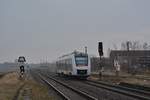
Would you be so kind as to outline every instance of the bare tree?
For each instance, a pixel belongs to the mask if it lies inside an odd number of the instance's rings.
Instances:
[[[109,47],[107,51],[107,55],[109,58],[111,50]]]
[[[121,50],[127,50],[127,46],[125,42],[122,42],[121,45]]]
[[[114,50],[118,50],[117,46],[118,45],[114,44],[113,45]]]
[[[131,41],[127,41],[126,43],[127,49],[128,50],[132,49],[132,42]]]
[[[148,50],[149,46],[148,47],[148,43],[144,42],[143,44],[143,48],[144,50]]]
[[[127,42],[122,42],[121,45],[121,50],[142,50],[145,49],[143,50],[150,48],[150,45],[149,47],[147,43],[142,44],[138,41],[125,41]]]
[[[130,46],[131,48],[131,50],[140,50],[141,49],[140,42],[138,41],[132,41]]]

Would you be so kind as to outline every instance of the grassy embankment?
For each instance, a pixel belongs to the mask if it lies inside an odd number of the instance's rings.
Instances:
[[[124,82],[134,84],[142,85],[146,86],[150,86],[150,80],[143,79],[145,78],[145,75],[141,76],[137,75],[133,75],[129,74],[125,75],[120,74],[118,77],[114,75],[102,75],[104,76],[100,79],[103,81],[111,83],[115,83]],[[99,75],[97,74],[93,74],[93,76],[92,74],[90,78],[94,80],[99,80]]]
[[[11,100],[14,96],[17,91],[17,90],[23,83],[24,82],[20,82],[16,76],[18,76],[16,74],[18,73],[8,73],[6,74],[0,78],[0,100]]]
[[[50,96],[48,91],[47,87],[46,87],[43,85],[36,82],[32,80],[27,80],[29,81],[26,81],[25,85],[21,91],[20,90],[19,100],[24,100],[24,99],[26,95],[29,96],[30,99],[33,100],[55,100],[55,97],[54,96]]]
[[[38,83],[33,80],[19,80],[18,78],[18,74],[14,72],[13,73],[9,73],[5,75],[0,78],[0,100],[12,100],[16,94],[17,90],[24,84],[25,84],[24,86],[21,90],[19,94],[19,96],[18,100],[24,100],[24,93],[25,95],[24,91],[27,90],[27,92],[28,92],[27,88],[28,90],[29,88],[30,92],[28,95],[30,96],[31,100],[54,100],[54,97],[53,96],[49,96],[47,87],[46,87],[43,85]]]

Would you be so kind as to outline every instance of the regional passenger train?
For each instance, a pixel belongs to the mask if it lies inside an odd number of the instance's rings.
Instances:
[[[75,52],[65,55],[61,57],[59,57],[58,61],[56,63],[56,68],[57,66],[56,70],[57,74],[61,75],[74,76],[79,77],[86,78],[90,75],[91,71],[90,57],[89,57],[87,53],[79,52],[75,51]]]

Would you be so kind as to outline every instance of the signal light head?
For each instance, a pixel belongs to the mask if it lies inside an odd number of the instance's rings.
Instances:
[[[104,43],[100,42],[98,44],[98,51],[100,56],[103,56],[103,44]]]

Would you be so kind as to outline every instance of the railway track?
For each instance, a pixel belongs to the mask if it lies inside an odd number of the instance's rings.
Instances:
[[[67,78],[64,78],[56,76],[56,74],[53,74],[44,72],[44,74],[48,77],[50,76],[56,79],[57,80],[59,80],[66,84],[75,88],[79,90],[87,93],[91,95],[96,98],[98,98],[98,100],[138,100],[131,97],[125,95],[119,94],[115,92],[110,91],[105,89],[94,87],[96,86],[90,86],[92,85],[86,84],[83,82],[86,80],[76,80],[75,78],[75,80],[71,78],[65,77]]]
[[[52,84],[43,77],[44,76],[39,75],[42,80],[49,86],[53,88],[63,99],[64,100],[72,100],[70,99],[64,94],[60,91]]]
[[[54,91],[54,95],[58,97],[54,99],[59,100],[71,100],[67,97],[56,88],[49,82],[43,77],[36,72],[37,71],[31,70],[30,69],[30,73],[33,79],[37,81],[35,82],[44,83],[42,84],[47,85],[50,90],[51,88],[51,92]]]
[[[134,88],[135,89],[144,91],[149,92],[149,96],[150,94],[150,87],[149,86],[145,86],[133,84],[122,82],[121,82],[117,85],[130,88]]]
[[[96,98],[98,98],[98,100],[104,100],[102,99],[109,100],[127,100],[131,99],[138,100],[150,100],[150,98],[149,93],[147,93],[144,91],[139,90],[135,89],[128,88],[120,86],[116,86],[116,85],[109,84],[102,82],[93,81],[89,80],[85,81],[87,80],[82,81],[69,79],[66,80],[66,78],[61,78],[55,75],[51,74],[47,72],[43,72],[45,75],[45,77],[49,77],[49,76],[53,77],[54,80],[63,82],[63,84],[68,85],[74,87],[74,88],[87,93],[91,95]],[[117,99],[115,99],[116,97],[117,95]],[[122,99],[125,98],[127,99]],[[40,70],[39,72],[41,72]]]
[[[48,77],[40,73],[40,74],[37,73],[42,80],[49,86],[53,88],[59,95],[62,95],[60,96],[64,99],[62,100],[78,100],[76,99],[83,100],[98,100],[98,99],[82,91],[76,89],[70,86],[69,86],[66,84],[51,77]]]
[[[132,88],[122,86],[109,84],[104,82],[100,82],[89,80],[85,81],[84,83],[100,88],[103,88],[111,91],[123,94],[129,96],[142,100],[150,100],[150,92],[144,91],[145,90],[140,90]]]

